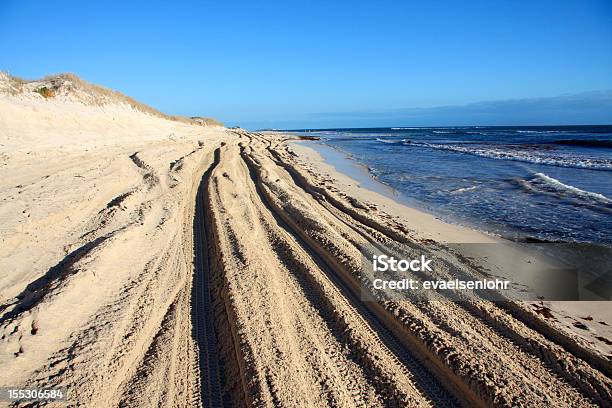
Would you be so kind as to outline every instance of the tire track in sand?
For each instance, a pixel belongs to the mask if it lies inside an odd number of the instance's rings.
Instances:
[[[205,211],[208,200],[208,188],[211,173],[220,162],[220,147],[214,151],[214,161],[204,173],[196,197],[194,221],[194,262],[195,268],[192,289],[191,311],[192,315],[192,326],[198,349],[197,357],[199,369],[200,387],[199,392],[201,405],[205,407],[220,407],[224,406],[221,386],[218,347],[217,337],[213,323],[213,319],[211,295],[211,276],[212,272],[210,266],[211,253],[209,245],[209,230],[206,219]]]
[[[258,406],[454,406],[460,401],[467,406],[509,406],[553,404],[560,406],[590,406],[597,401],[604,407],[609,401],[610,379],[494,304],[476,301],[455,305],[363,301],[360,297],[358,278],[353,267],[361,243],[406,245],[415,250],[423,250],[422,243],[412,240],[402,229],[388,225],[340,197],[325,197],[303,172],[294,173],[286,161],[291,159],[277,154],[283,143],[274,145],[266,136],[234,132],[240,139],[240,153],[235,143],[216,151],[214,163],[203,177],[194,224],[195,240],[202,265],[195,267],[194,287],[205,288],[200,295],[207,306],[194,298],[194,330],[211,330],[197,336],[200,346],[202,402],[207,405],[229,401]],[[205,334],[219,332],[219,319],[229,326],[212,347],[202,347],[210,342]],[[227,353],[235,353],[231,374],[238,379],[228,380],[227,364],[224,368]],[[238,392],[239,382],[245,399],[228,399],[228,392]],[[202,270],[208,270],[207,287],[198,280]],[[211,305],[211,297],[225,306],[221,313]],[[452,267],[461,263],[447,256]],[[478,353],[485,353],[485,358],[475,358]],[[459,271],[467,273],[464,264]],[[224,381],[235,381],[230,387]]]
[[[395,364],[399,364],[403,372],[409,376],[413,387],[419,390],[426,399],[436,406],[458,406],[457,400],[441,386],[440,382],[417,361],[406,347],[402,345],[377,317],[360,301],[359,296],[338,274],[336,267],[329,264],[329,260],[324,260],[318,249],[313,247],[294,225],[292,227],[292,220],[288,219],[283,212],[267,199],[265,193],[261,191],[261,183],[257,176],[254,163],[244,151],[242,156],[249,169],[253,184],[257,190],[260,202],[274,215],[277,222],[291,237],[299,246],[318,266],[317,272],[325,276],[336,288],[340,295],[347,304],[356,320],[361,322],[360,326],[354,329],[366,334],[374,340],[376,345],[369,346],[384,349],[391,357]]]

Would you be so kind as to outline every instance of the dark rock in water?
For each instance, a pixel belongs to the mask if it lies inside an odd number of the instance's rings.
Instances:
[[[320,137],[312,136],[299,136],[297,137],[301,140],[320,140]]]

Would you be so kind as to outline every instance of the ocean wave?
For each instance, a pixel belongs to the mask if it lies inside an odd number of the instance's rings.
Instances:
[[[443,131],[435,130],[431,132],[436,134],[440,134],[461,135],[485,135],[489,134],[487,132],[477,131],[460,130],[448,131]]]
[[[609,198],[599,193],[592,192],[586,191],[581,189],[564,183],[554,178],[543,173],[536,173],[535,178],[532,182],[538,182],[546,185],[557,191],[567,194],[571,194],[577,196],[600,202],[601,203],[610,205],[612,203],[612,199]]]
[[[612,160],[595,158],[587,158],[570,154],[552,154],[548,151],[540,151],[533,149],[522,149],[520,145],[514,146],[494,146],[488,145],[484,146],[449,144],[417,143],[412,142],[410,146],[422,147],[468,154],[492,159],[516,161],[552,166],[612,171]]]
[[[376,138],[375,140],[381,143],[390,144],[403,144],[404,140],[396,140],[388,139]]]
[[[479,186],[472,186],[468,187],[465,187],[450,191],[450,194],[459,194],[470,191],[474,190]]]
[[[564,133],[576,133],[575,131],[565,130],[516,130],[516,133],[523,133],[532,134],[530,133],[537,134],[543,134]]]

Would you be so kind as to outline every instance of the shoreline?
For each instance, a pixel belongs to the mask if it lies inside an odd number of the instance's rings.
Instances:
[[[355,162],[343,153],[329,146],[324,147],[338,153],[336,158],[347,162],[346,167],[336,166],[337,162],[328,162],[320,151],[308,141],[295,140],[287,142],[300,158],[326,179],[331,179],[340,190],[366,203],[370,203],[401,221],[417,239],[430,240],[460,248],[462,254],[491,276],[510,280],[519,287],[542,287],[542,281],[554,281],[558,278],[555,271],[560,267],[555,259],[558,249],[554,248],[552,254],[544,255],[540,249],[533,250],[539,245],[554,247],[556,243],[535,243],[512,240],[471,227],[450,222],[418,208],[411,207],[409,203],[398,199],[388,192],[394,189],[372,177],[365,165]],[[578,323],[585,316],[590,316],[596,321],[612,323],[612,312],[605,301],[590,300],[585,301],[551,300],[541,302],[554,315],[557,326],[572,336],[577,336],[590,345],[600,343],[599,351],[605,354],[611,354],[612,348],[601,343],[597,338],[612,338],[612,330],[607,326],[600,326],[596,332],[585,332]],[[362,177],[351,177],[337,168],[347,169],[355,168]],[[516,259],[523,260],[522,267],[516,268]],[[521,293],[514,291],[513,295],[517,299],[521,299]],[[373,190],[365,187],[378,184]],[[541,273],[547,269],[551,269],[550,273]],[[487,244],[492,244],[490,250],[486,248]],[[534,304],[533,299],[526,302]],[[365,179],[366,183],[360,183]],[[536,282],[533,276],[537,276]]]
[[[411,206],[408,198],[398,199],[398,195],[404,196],[401,192],[393,193],[396,189],[381,182],[371,175],[366,166],[347,157],[345,153],[328,146],[323,147],[337,153],[337,159],[346,161],[346,167],[339,170],[336,162],[330,162],[318,151],[321,145],[313,146],[306,141],[297,140],[289,142],[295,151],[300,155],[319,172],[332,180],[339,185],[342,190],[360,200],[374,201],[393,216],[411,219],[409,227],[421,238],[439,240],[445,243],[497,243],[502,238],[468,226],[447,222],[437,216],[422,209]],[[342,170],[353,168],[363,177],[353,177]]]
[[[609,211],[605,204],[610,202],[603,194],[608,194],[605,180],[600,180],[600,172],[591,169],[561,165],[542,168],[543,164],[530,167],[511,157],[499,161],[497,156],[487,156],[479,151],[494,152],[497,146],[503,146],[503,135],[494,135],[489,143],[478,139],[471,151],[455,150],[450,140],[434,140],[430,148],[427,141],[437,135],[430,133],[415,137],[412,145],[393,133],[383,133],[364,136],[356,128],[353,133],[322,133],[313,139],[310,146],[324,156],[332,166],[353,160],[366,168],[371,178],[395,191],[392,198],[408,206],[433,215],[445,222],[481,231],[486,234],[517,242],[538,243],[611,245],[610,239],[605,232],[609,220],[601,217]],[[519,146],[533,146],[534,151],[547,142],[546,137],[538,134]],[[410,162],[406,152],[417,157],[421,152],[427,160],[421,164]],[[351,174],[361,182],[364,178],[359,171],[339,169],[342,173]],[[565,151],[545,153],[553,157],[568,155]],[[603,154],[600,150],[584,154],[586,158]],[[464,153],[450,156],[448,150]],[[436,159],[449,165],[437,166]],[[411,133],[398,133],[403,137],[410,137]],[[580,183],[580,177],[592,181]],[[469,166],[476,166],[471,175]],[[589,177],[588,171],[598,173]],[[513,139],[508,146],[519,142]],[[417,146],[428,148],[414,150]],[[348,142],[354,136],[354,142]]]

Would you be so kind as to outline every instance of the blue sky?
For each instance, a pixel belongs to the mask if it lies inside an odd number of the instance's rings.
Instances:
[[[375,2],[341,1],[194,2],[112,1],[105,2],[4,0],[0,4],[0,69],[31,79],[51,73],[71,71],[90,81],[114,88],[168,113],[214,116],[232,125],[237,124],[252,128],[275,127],[393,126],[482,124],[483,119],[464,106],[487,102],[496,111],[487,124],[584,123],[593,122],[612,123],[611,97],[602,99],[600,91],[612,90],[612,1],[379,1]],[[575,101],[574,94],[589,100],[579,105],[587,111],[568,114],[565,104],[556,110],[550,105],[534,116],[533,104],[552,97]],[[523,111],[512,100],[530,101]]]

